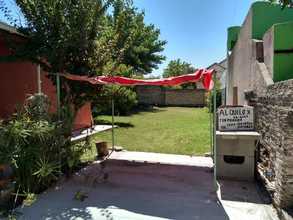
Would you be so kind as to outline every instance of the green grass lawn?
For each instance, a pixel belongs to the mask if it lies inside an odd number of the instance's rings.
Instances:
[[[205,153],[210,151],[209,116],[208,110],[204,108],[165,107],[167,108],[155,108],[149,111],[142,111],[129,116],[116,116],[115,121],[119,128],[115,129],[115,145],[120,146],[127,150],[132,151],[154,152],[175,154],[196,155],[202,155]],[[107,141],[111,147],[111,131],[107,131],[95,135],[92,139],[93,142],[100,140]],[[100,116],[99,119],[101,123],[111,123],[111,116]]]

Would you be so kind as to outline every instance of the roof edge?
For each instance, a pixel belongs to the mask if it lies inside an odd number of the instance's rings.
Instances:
[[[18,31],[16,28],[4,22],[0,21],[0,30],[7,32],[11,34],[20,35],[18,36],[26,37],[26,36],[19,32]]]

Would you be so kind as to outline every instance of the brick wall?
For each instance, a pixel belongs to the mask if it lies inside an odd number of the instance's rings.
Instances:
[[[155,86],[137,86],[136,89],[139,104],[153,105],[168,106],[185,106],[196,107],[196,106],[200,107],[205,106],[205,90],[201,89],[168,89],[163,87]]]
[[[158,86],[137,86],[136,89],[138,101],[139,104],[154,105],[164,105],[165,99],[164,95],[165,95],[162,88]]]

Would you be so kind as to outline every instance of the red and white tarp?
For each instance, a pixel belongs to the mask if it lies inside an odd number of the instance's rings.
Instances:
[[[173,86],[180,85],[186,83],[194,83],[200,81],[202,82],[203,86],[206,90],[211,90],[214,85],[212,77],[214,70],[199,69],[195,73],[166,78],[160,79],[145,80],[139,79],[135,79],[118,76],[100,76],[94,77],[80,76],[68,74],[64,74],[63,76],[70,80],[83,81],[96,85],[107,85],[111,84],[129,86],[140,85],[144,85],[167,86]]]

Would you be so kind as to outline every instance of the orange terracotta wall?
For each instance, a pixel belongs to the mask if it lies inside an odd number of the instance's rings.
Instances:
[[[36,92],[37,86],[36,69],[31,63],[27,62],[11,62],[1,63],[0,61],[0,117],[5,118],[9,117],[16,109],[17,105],[22,105],[28,94],[32,94]],[[0,55],[6,55],[8,52],[6,48],[0,40]]]
[[[93,125],[93,122],[91,108],[91,103],[87,103],[82,107],[81,107],[77,113],[74,123],[74,129],[80,129],[85,127],[89,127]]]
[[[9,117],[15,112],[17,107],[22,105],[29,94],[33,94],[37,92],[37,66],[29,62],[0,62],[0,118],[4,119]],[[46,77],[46,73],[42,72],[41,76],[42,86],[42,92],[46,94],[49,98],[51,103],[51,111],[53,112],[57,110],[56,101],[56,89],[51,80]],[[75,121],[74,128],[88,127],[92,125],[92,121],[91,108],[90,103],[88,103],[78,111]],[[9,54],[9,52],[3,41],[0,36],[0,56]]]
[[[57,95],[56,88],[52,82],[47,76],[47,73],[42,71],[41,72],[41,87],[42,93],[46,94],[49,98],[50,102],[50,112],[56,112],[57,110]]]

